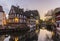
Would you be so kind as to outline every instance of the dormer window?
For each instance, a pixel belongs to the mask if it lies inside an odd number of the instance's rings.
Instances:
[[[26,16],[23,17],[26,18]]]
[[[33,14],[30,15],[33,16]]]

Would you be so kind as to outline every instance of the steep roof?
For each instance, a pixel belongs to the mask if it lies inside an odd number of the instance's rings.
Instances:
[[[21,14],[22,11],[23,13],[23,9],[19,8],[19,6],[15,7],[17,6],[12,6],[10,11],[13,10],[12,9],[12,7],[15,12],[15,14]],[[10,13],[9,11],[9,15]],[[12,13],[13,13],[13,12],[12,11]]]
[[[39,14],[37,10],[28,10],[30,11],[25,11],[25,13],[27,16],[28,17],[32,16],[33,17],[39,16]]]
[[[60,7],[56,8],[55,8],[54,12],[56,13],[60,12]]]
[[[2,6],[0,6],[0,12],[4,12]]]

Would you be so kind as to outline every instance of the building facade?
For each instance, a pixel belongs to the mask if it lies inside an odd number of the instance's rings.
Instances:
[[[34,26],[35,28],[37,23],[38,25],[38,23],[40,19],[40,18],[39,14],[37,10],[28,10],[30,11],[25,11],[25,13],[27,16],[27,21],[28,19],[27,24],[29,28],[30,26],[31,30]],[[37,21],[37,22],[36,23],[36,21]]]
[[[19,27],[21,28],[22,26],[22,28],[25,27],[26,27],[26,20],[27,18],[25,14],[24,15],[24,10],[20,8],[18,7],[20,6],[15,7],[17,6],[12,6],[9,13],[8,20],[8,24],[14,28]],[[11,27],[10,26],[10,28],[11,28]]]
[[[45,14],[46,20],[52,19],[54,16],[53,17],[54,13],[53,12],[55,11],[52,10],[50,10]]]
[[[2,26],[6,25],[6,15],[4,11],[3,12],[3,8],[4,7],[0,6],[0,26]]]
[[[60,8],[57,8],[54,10],[55,14],[56,26],[59,27],[60,27]]]
[[[55,16],[55,19],[56,23],[55,21],[56,27],[56,37],[59,37],[55,39],[58,39],[55,41],[58,41],[60,38],[60,6],[59,8],[55,8],[54,12]]]

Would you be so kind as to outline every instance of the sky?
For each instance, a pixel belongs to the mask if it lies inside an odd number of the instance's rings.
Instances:
[[[3,6],[4,12],[5,10],[5,12],[7,16],[12,5],[18,6],[19,4],[20,8],[24,8],[26,10],[38,10],[38,11],[40,15],[41,19],[45,19],[44,15],[45,15],[48,10],[54,9],[58,7],[60,7],[60,0],[0,0],[0,5]]]

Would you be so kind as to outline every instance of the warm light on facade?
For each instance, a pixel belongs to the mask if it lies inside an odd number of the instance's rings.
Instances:
[[[36,20],[36,24],[40,23],[38,22],[40,21]]]
[[[39,18],[44,21],[45,19],[48,20],[46,18]]]
[[[14,19],[16,23],[17,22],[20,20],[16,17],[16,18]]]
[[[18,41],[18,37],[15,37],[15,41]]]
[[[54,23],[55,22],[52,18],[52,23]]]
[[[9,24],[11,22],[9,18],[7,21]]]
[[[3,19],[3,24],[1,25],[6,25],[7,24],[5,19],[4,21]]]
[[[52,32],[52,36],[55,34],[52,30],[51,34]]]

